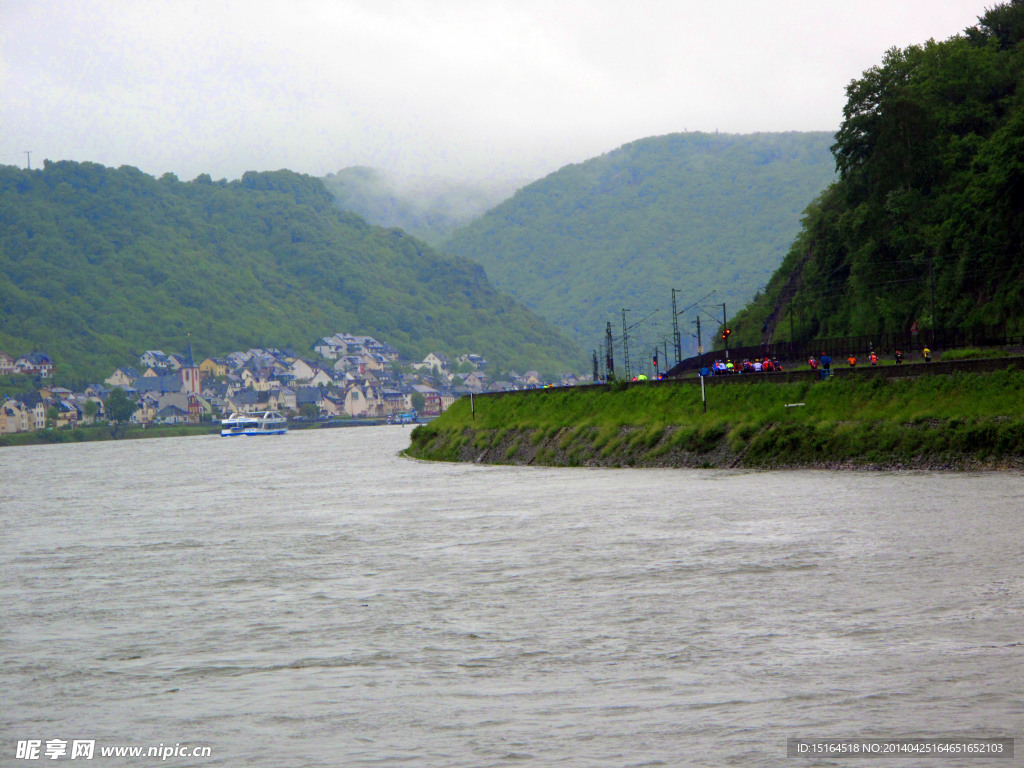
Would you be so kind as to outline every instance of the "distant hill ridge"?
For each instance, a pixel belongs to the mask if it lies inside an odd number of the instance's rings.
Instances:
[[[534,368],[554,372],[574,368],[582,360],[578,349],[550,326],[492,287],[480,266],[435,252],[422,242],[399,232],[372,226],[355,214],[339,211],[320,179],[289,172],[246,173],[239,182],[215,182],[206,174],[186,183],[167,173],[158,180],[130,167],[112,169],[93,163],[47,162],[40,171],[0,165],[0,350],[48,352],[65,375],[98,380],[116,366],[133,361],[143,349],[181,347],[189,331],[198,356],[257,346],[307,350],[317,338],[343,328],[393,343],[407,358],[418,359],[429,352],[480,353],[498,367]]]
[[[734,312],[766,284],[799,230],[802,211],[834,179],[835,165],[828,148],[835,138],[828,132],[764,133],[746,135],[682,133],[639,140],[587,161],[564,168],[517,191],[513,197],[456,232],[442,247],[448,253],[482,264],[493,281],[589,349],[599,347],[608,320],[621,336],[621,308],[629,308],[634,321],[660,309],[659,314],[637,331],[635,353],[648,358],[652,346],[671,333],[671,289],[680,289],[680,310],[714,290],[713,302],[731,304]],[[691,331],[694,311],[679,321]],[[694,344],[684,332],[684,350]]]

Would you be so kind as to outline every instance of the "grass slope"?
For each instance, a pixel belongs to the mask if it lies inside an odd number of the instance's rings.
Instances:
[[[514,396],[475,398],[475,416],[463,399],[438,420],[413,431],[409,455],[423,459],[560,465],[744,467],[844,466],[885,468],[992,467],[1024,465],[1024,372],[1012,369],[985,374],[972,373],[902,379],[836,379],[826,382],[723,384],[708,387],[708,413],[704,413],[699,386],[687,381],[625,387],[545,390]]]

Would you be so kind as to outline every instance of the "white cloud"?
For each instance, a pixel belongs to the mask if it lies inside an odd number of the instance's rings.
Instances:
[[[307,0],[288,3],[233,0],[169,0],[140,3],[130,0],[26,0],[0,5],[0,122],[4,127],[0,163],[22,164],[26,149],[41,157],[135,165],[154,175],[170,170],[187,179],[204,172],[234,179],[246,170],[288,168],[319,175],[356,163],[408,172],[537,175],[642,137],[683,130],[729,131],[834,130],[840,122],[846,83],[880,60],[886,48],[945,38],[974,23],[984,6],[962,0],[852,0],[843,3],[806,0],[691,2],[583,0]]]

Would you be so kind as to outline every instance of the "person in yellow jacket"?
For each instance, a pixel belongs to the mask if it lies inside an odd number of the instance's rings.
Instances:
[[[923,354],[924,362],[929,363],[931,362],[931,351],[928,347],[924,347],[922,351]]]

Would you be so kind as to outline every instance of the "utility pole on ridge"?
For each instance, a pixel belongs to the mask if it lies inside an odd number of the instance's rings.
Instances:
[[[681,361],[681,339],[678,321],[678,316],[676,298],[677,289],[672,288],[672,311],[673,333],[673,338],[675,354],[675,364],[678,365]]]
[[[631,310],[624,308],[622,310],[623,338],[624,356],[624,365],[625,377],[628,382],[631,378],[628,342],[628,331],[626,323],[626,312]]]
[[[606,382],[614,378],[613,338],[610,321],[607,322],[606,331],[605,347],[606,353]]]

